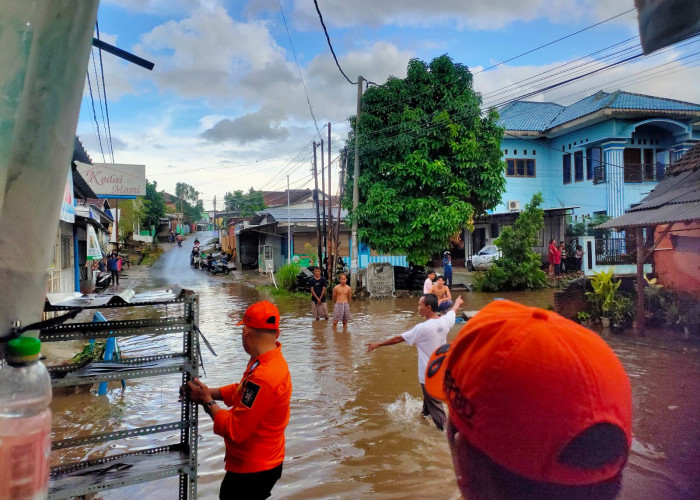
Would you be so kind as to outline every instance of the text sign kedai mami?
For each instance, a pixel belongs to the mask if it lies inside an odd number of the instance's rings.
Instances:
[[[99,197],[133,197],[146,195],[145,165],[120,164],[102,163],[88,164],[76,162],[77,170],[86,182]]]

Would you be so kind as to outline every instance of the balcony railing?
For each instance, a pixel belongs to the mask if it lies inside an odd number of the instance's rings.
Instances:
[[[597,265],[635,264],[637,257],[637,247],[635,238],[606,238],[595,240],[595,245],[596,261]],[[651,263],[651,254],[646,257],[645,263]]]
[[[665,178],[666,169],[669,165],[662,163],[649,163],[645,164],[624,164],[624,183],[657,182]]]

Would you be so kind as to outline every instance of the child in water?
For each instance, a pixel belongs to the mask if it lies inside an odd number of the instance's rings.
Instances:
[[[352,300],[352,291],[351,287],[347,285],[347,275],[344,273],[339,276],[340,283],[333,288],[332,297],[334,302],[333,321],[333,326],[336,327],[339,321],[342,321],[343,327],[345,329],[350,318],[349,302]]]

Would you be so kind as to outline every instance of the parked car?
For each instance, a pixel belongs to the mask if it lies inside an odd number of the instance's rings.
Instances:
[[[484,270],[490,267],[501,255],[500,249],[495,245],[485,245],[478,253],[473,255],[467,262],[467,267],[469,271],[480,270]]]

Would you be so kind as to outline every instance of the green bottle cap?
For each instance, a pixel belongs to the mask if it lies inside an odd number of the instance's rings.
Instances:
[[[7,350],[6,350],[8,361],[23,362],[28,362],[37,359],[41,348],[41,342],[39,338],[22,336],[11,340],[7,342]]]

